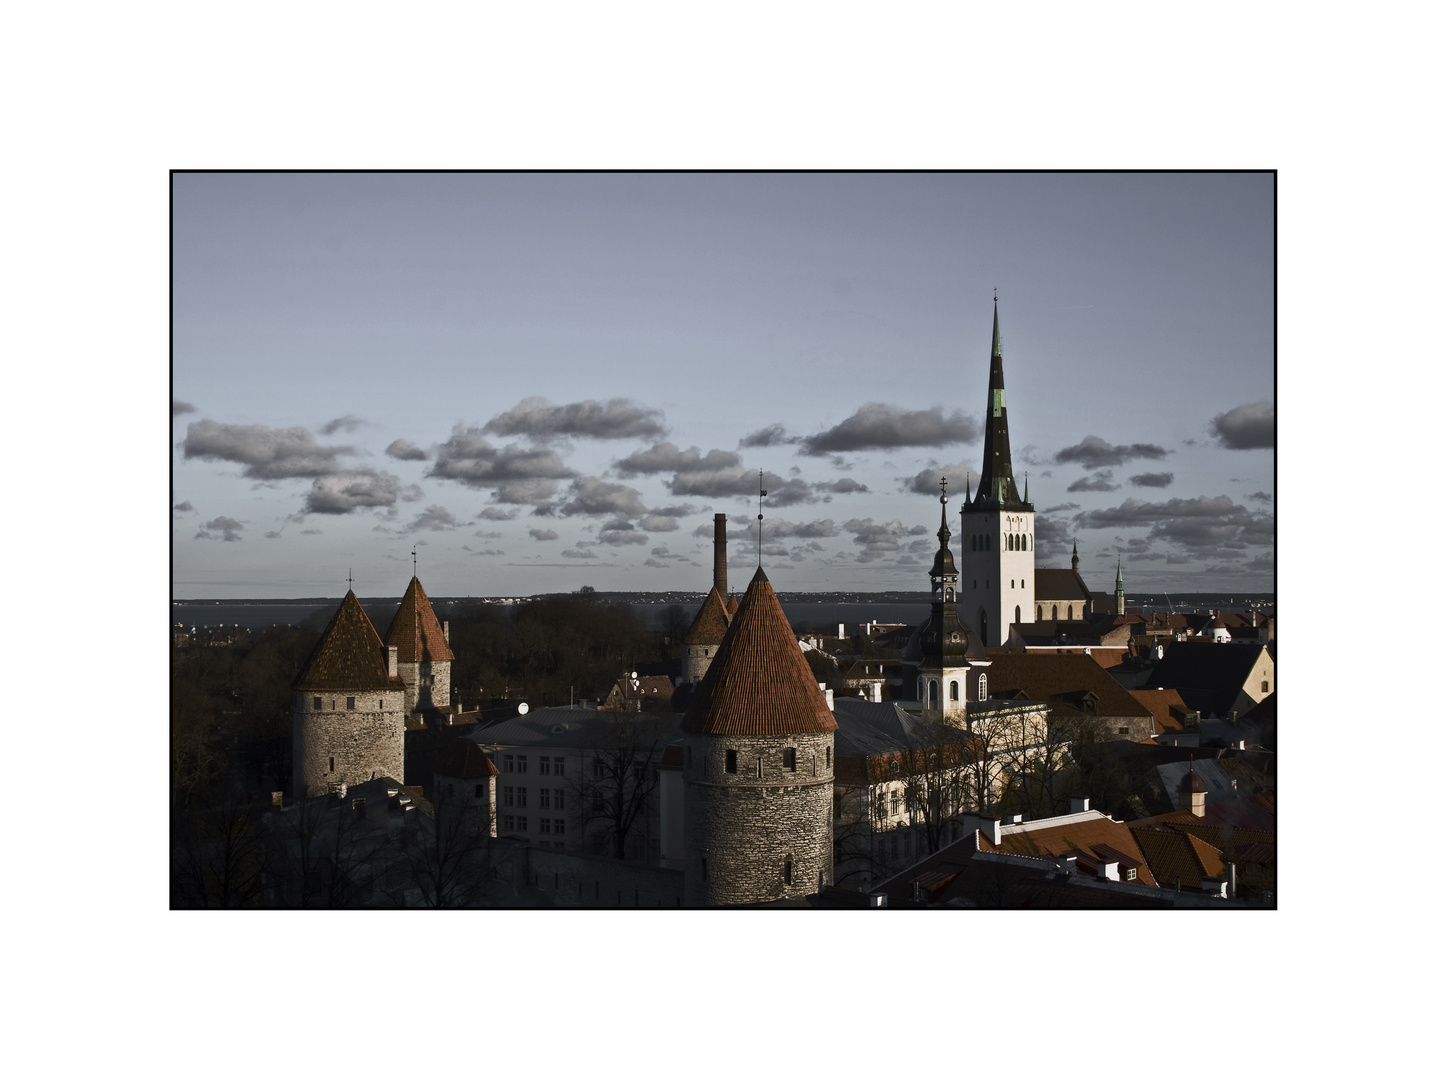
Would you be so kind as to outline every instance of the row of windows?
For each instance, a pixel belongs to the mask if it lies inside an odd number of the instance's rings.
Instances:
[[[537,792],[537,808],[542,809],[565,809],[565,789],[555,789],[539,788]],[[524,787],[503,786],[503,806],[508,807],[526,808],[528,804],[528,789]]]
[[[930,707],[937,707],[939,690],[937,682],[933,679],[920,678],[918,689],[920,700],[927,700]],[[985,674],[981,674],[978,678],[978,700],[983,701],[988,699],[987,686],[987,678]],[[956,680],[949,680],[949,701],[956,702],[960,701],[960,683]]]
[[[1006,550],[1017,551],[1025,551],[1032,550],[1033,545],[1030,534],[1024,533],[1008,533],[1005,538]],[[975,534],[970,537],[970,550],[974,552],[991,551],[993,547],[990,534]]]
[[[797,772],[797,747],[785,747],[782,752],[782,765],[785,771]],[[734,749],[725,749],[725,771],[732,774],[738,773],[738,752]],[[832,766],[832,748],[826,746],[826,767]],[[762,757],[756,759],[756,775],[762,775]],[[691,767],[691,747],[689,753],[689,763]]]
[[[1073,605],[1066,605],[1066,616],[1067,621],[1075,619],[1075,610]],[[1050,616],[1051,620],[1059,620],[1059,605],[1052,605],[1050,610],[1051,612]],[[1037,621],[1044,621],[1043,605],[1037,605]],[[1083,605],[1082,607],[1082,618],[1083,616]]]
[[[529,818],[525,815],[503,814],[501,818],[501,830],[506,833],[511,832],[527,832],[529,828]],[[562,818],[539,818],[538,823],[538,830],[540,834],[564,835],[566,830],[566,820]],[[563,843],[556,843],[554,847],[563,847]]]
[[[565,775],[565,759],[561,757],[551,757],[539,755],[537,772],[541,775],[553,775],[560,776]],[[501,772],[506,773],[513,773],[524,774],[528,773],[528,756],[524,754],[503,754]]]
[[[356,699],[353,695],[345,698],[345,708],[353,711],[356,707]],[[312,700],[312,706],[313,710],[321,710],[323,707],[323,699],[319,696],[314,696]],[[328,707],[332,710],[336,710],[336,699],[331,699]],[[379,699],[377,708],[380,711],[385,708],[383,699]]]

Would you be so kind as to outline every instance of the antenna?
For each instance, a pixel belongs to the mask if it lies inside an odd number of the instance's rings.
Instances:
[[[760,489],[759,494],[759,507],[758,520],[759,524],[758,545],[758,563],[760,570],[762,563],[761,549],[762,547],[762,523],[763,519],[762,508],[762,499],[768,494],[763,488],[763,470],[759,469],[759,476]]]

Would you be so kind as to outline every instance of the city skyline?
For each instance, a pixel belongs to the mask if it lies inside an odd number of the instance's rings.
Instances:
[[[417,552],[419,574],[433,595],[503,595],[576,590],[704,590],[708,582],[714,512],[729,514],[731,567],[755,566],[758,470],[765,472],[763,566],[781,591],[922,589],[939,522],[939,477],[949,476],[953,531],[965,476],[978,480],[996,286],[1015,473],[1035,504],[1038,566],[1066,566],[1075,540],[1089,586],[1107,590],[1120,559],[1129,591],[1274,590],[1274,177],[1270,174],[180,174],[173,181],[173,593],[179,598],[341,595],[350,571],[362,595],[400,595]]]

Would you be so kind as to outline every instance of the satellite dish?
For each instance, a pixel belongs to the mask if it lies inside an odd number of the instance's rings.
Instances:
[[[518,715],[526,715],[529,710],[529,705],[525,702],[520,702],[517,708]]]
[[[638,674],[635,669],[635,671],[630,672],[630,677],[635,680],[638,678]]]

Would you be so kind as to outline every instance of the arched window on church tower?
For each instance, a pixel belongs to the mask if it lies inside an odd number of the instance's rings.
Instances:
[[[987,680],[986,676],[983,672],[979,677],[978,684],[978,690],[979,700],[983,701],[987,700]]]
[[[1052,605],[1052,620],[1058,620],[1058,605]]]
[[[959,698],[959,683],[955,680],[951,680],[949,685],[950,689],[949,697],[952,702],[958,702]]]

